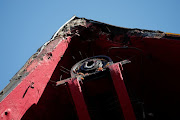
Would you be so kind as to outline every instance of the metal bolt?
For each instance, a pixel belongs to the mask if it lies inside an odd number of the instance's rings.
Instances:
[[[6,110],[5,115],[8,115],[8,112]]]
[[[6,115],[8,115],[10,113],[10,109],[8,109],[3,113]]]

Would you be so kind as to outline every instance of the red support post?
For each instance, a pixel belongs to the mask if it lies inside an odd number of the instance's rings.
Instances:
[[[81,88],[81,87],[77,78],[72,78],[69,82],[68,80],[68,85],[72,98],[76,108],[77,114],[79,118],[79,120],[91,120],[87,109],[86,103],[85,103]]]
[[[121,65],[120,63],[117,63],[110,65],[109,68],[112,80],[113,80],[113,82],[116,92],[118,96],[119,101],[122,109],[125,120],[136,120],[136,119],[131,103],[130,99],[128,95],[128,93],[126,89],[126,87],[124,83],[121,71],[119,65]]]

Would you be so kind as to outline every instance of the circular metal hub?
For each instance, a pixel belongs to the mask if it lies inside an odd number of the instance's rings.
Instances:
[[[74,65],[71,69],[71,77],[74,77],[80,75],[84,77],[85,76],[97,73],[98,72],[105,70],[107,67],[109,65],[113,63],[111,59],[112,58],[106,57],[108,56],[98,55],[100,56],[96,56],[88,58],[85,59],[80,61]]]

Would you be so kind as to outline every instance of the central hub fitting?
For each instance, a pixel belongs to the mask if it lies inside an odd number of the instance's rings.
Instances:
[[[111,64],[113,63],[111,59],[112,58],[107,57],[109,56],[100,55],[98,56],[96,56],[88,58],[85,59],[80,61],[74,65],[71,69],[71,77],[75,77],[80,76],[85,77],[85,76],[94,74],[98,72],[103,71]]]
[[[84,68],[89,69],[94,67],[95,65],[95,61],[90,60],[90,61],[85,62]]]

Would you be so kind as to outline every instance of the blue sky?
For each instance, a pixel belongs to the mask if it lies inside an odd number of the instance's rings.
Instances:
[[[61,26],[74,15],[107,23],[122,27],[135,28],[147,29],[154,30],[160,30],[165,32],[180,33],[180,0],[107,0],[92,0],[88,1],[82,0],[0,0],[0,37],[1,45],[0,49],[1,53],[0,66],[0,91],[9,83],[9,81],[15,74],[36,51],[38,48],[51,38],[51,37],[59,28]]]

